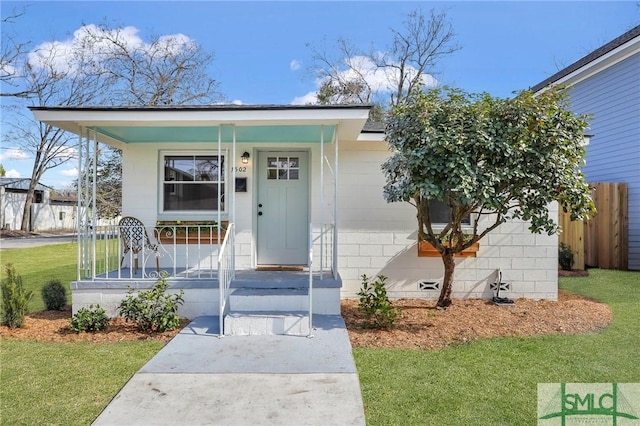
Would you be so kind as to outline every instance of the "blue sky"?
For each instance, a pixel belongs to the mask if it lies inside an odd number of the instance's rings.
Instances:
[[[319,43],[326,39],[329,47],[340,36],[366,49],[372,44],[383,50],[391,41],[390,28],[400,28],[407,14],[416,8],[446,11],[456,34],[456,41],[463,48],[437,64],[435,77],[440,83],[460,87],[471,92],[488,92],[495,96],[508,97],[515,91],[528,88],[640,23],[640,7],[636,1],[575,2],[386,2],[279,2],[149,1],[133,2],[55,1],[25,2],[1,1],[2,17],[28,4],[26,14],[13,25],[1,28],[3,38],[9,34],[37,45],[46,41],[67,41],[82,24],[100,23],[107,19],[112,25],[137,27],[140,37],[147,41],[154,35],[182,33],[195,40],[216,57],[210,72],[220,83],[220,89],[229,101],[240,101],[246,104],[288,104],[312,92],[317,88],[308,68],[311,64],[311,53],[306,43]],[[7,156],[8,147],[3,139],[0,160],[7,171],[11,170],[23,177],[30,175],[31,162],[27,159],[17,160]],[[69,184],[72,166],[65,166],[47,173],[43,183],[59,187]]]

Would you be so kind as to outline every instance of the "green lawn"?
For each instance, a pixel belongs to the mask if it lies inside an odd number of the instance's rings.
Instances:
[[[105,344],[85,343],[49,343],[6,339],[2,343],[0,350],[1,371],[0,402],[0,424],[5,425],[89,425],[135,372],[157,353],[164,344],[157,342],[125,342]]]
[[[640,382],[640,364],[637,360],[640,339],[640,273],[597,270],[591,270],[588,278],[569,278],[561,280],[562,288],[604,301],[613,309],[613,323],[603,332],[590,335],[531,338],[501,338],[475,342],[438,351],[355,349],[354,354],[359,372],[368,425],[452,424],[459,425],[519,425],[536,423],[537,382]],[[106,344],[76,343],[47,343],[4,339],[0,347],[0,421],[1,425],[26,424],[58,424],[62,425],[89,424],[109,402],[132,375],[163,346],[157,342],[139,342]],[[2,251],[1,264],[12,262],[30,289],[36,290],[37,295],[32,304],[33,309],[43,309],[39,290],[49,279],[56,278],[65,283],[75,279],[76,244],[63,244],[32,249]]]
[[[0,346],[0,424],[5,425],[86,425],[91,423],[135,372],[157,353],[164,344],[159,342],[83,343],[54,343],[3,339]],[[77,244],[69,243],[26,249],[6,250],[0,251],[3,279],[5,264],[12,263],[22,277],[26,288],[34,291],[35,295],[30,304],[31,311],[43,310],[44,305],[39,291],[49,279],[58,279],[65,285],[76,279]]]
[[[362,387],[368,425],[434,424],[473,425],[513,425],[536,424],[537,384],[551,382],[640,382],[640,364],[638,358],[640,341],[640,273],[597,270],[591,270],[588,278],[567,278],[561,280],[561,288],[603,301],[611,307],[614,317],[610,326],[601,333],[589,335],[530,338],[500,338],[476,342],[439,351],[391,350],[360,348],[353,350]]]
[[[1,267],[0,276],[3,280],[6,276],[5,265],[9,263],[13,264],[18,274],[22,276],[25,289],[34,291],[34,296],[29,305],[30,311],[44,310],[44,303],[40,293],[41,289],[49,280],[58,279],[67,289],[67,299],[70,304],[71,296],[68,283],[77,279],[77,243],[63,243],[59,244],[26,249],[0,250],[0,261]]]

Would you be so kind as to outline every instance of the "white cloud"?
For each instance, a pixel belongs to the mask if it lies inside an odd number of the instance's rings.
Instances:
[[[300,61],[296,59],[293,59],[290,63],[290,70],[295,71],[296,71],[301,68],[301,64],[302,65]]]
[[[230,102],[232,103],[230,104],[235,105],[242,105],[244,104],[242,100],[238,99],[236,99]]]
[[[125,46],[128,51],[137,50],[151,56],[155,55],[159,52],[167,51],[175,55],[183,51],[193,49],[196,45],[192,39],[181,33],[162,36],[153,44],[146,43],[139,35],[139,31],[136,27],[130,26],[107,31],[93,24],[89,24],[81,27],[74,32],[72,38],[61,41],[48,41],[40,44],[28,54],[28,63],[36,68],[42,68],[50,66],[56,71],[73,75],[81,71],[81,67],[87,67],[87,63],[80,65],[78,61],[78,52],[84,53],[87,59],[91,59],[96,67],[100,66],[101,58],[109,55],[116,49],[115,44],[105,40],[117,40],[120,46]]]
[[[76,168],[71,168],[73,169],[68,169],[62,170],[58,173],[61,175],[67,177],[77,177],[78,175],[78,169]]]
[[[29,159],[29,155],[26,152],[19,148],[8,148],[4,153],[0,153],[0,161],[5,160],[25,160]]]
[[[340,78],[346,81],[351,80],[356,80],[363,78],[373,91],[377,93],[389,94],[396,89],[397,83],[399,76],[397,68],[378,68],[371,59],[365,56],[354,56],[349,60],[350,66],[346,66],[347,62],[345,58],[345,68],[340,73]],[[314,91],[293,99],[292,104],[301,104],[316,103],[317,99],[316,97],[317,91]],[[421,79],[423,83],[426,87],[434,87],[438,85],[438,81],[430,74],[422,74]],[[416,75],[417,71],[414,67],[407,65],[405,68],[406,78],[412,78]],[[326,78],[319,78],[314,81],[316,87],[319,89],[326,80]],[[384,55],[381,51],[378,55]]]
[[[54,157],[59,158],[78,158],[78,152],[77,148],[73,147],[65,146],[61,146],[55,154]]]
[[[317,92],[315,91],[311,91],[304,95],[299,97],[295,97],[290,104],[295,105],[301,105],[316,104],[317,102]]]
[[[13,169],[6,171],[5,177],[10,178],[18,178],[22,175],[17,170]]]

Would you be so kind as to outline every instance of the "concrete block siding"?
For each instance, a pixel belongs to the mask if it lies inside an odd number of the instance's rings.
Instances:
[[[389,155],[386,144],[373,142],[345,142],[340,145],[341,168],[338,201],[340,207],[338,220],[339,238],[339,255],[338,268],[343,281],[342,298],[355,297],[361,285],[361,275],[373,276],[382,274],[388,277],[388,293],[392,298],[413,297],[435,299],[439,294],[439,290],[419,290],[419,282],[442,282],[444,270],[441,258],[417,257],[417,225],[415,208],[407,203],[387,203],[382,196],[385,179],[379,167]],[[511,290],[500,294],[514,298],[557,299],[557,236],[532,234],[528,229],[528,223],[521,221],[511,221],[501,225],[480,241],[480,248],[476,258],[457,258],[454,279],[453,298],[489,298],[493,296],[490,284],[496,281],[498,268],[502,271],[503,281],[511,285]],[[557,204],[551,205],[550,214],[557,219]]]
[[[487,298],[493,296],[489,285],[497,280],[497,270],[501,269],[503,281],[511,285],[510,292],[500,293],[512,298],[557,299],[557,240],[556,236],[532,235],[526,228],[525,223],[514,223],[521,231],[514,234],[511,222],[495,230],[481,241],[477,257],[457,258],[454,279],[453,298]],[[415,234],[404,231],[379,233],[375,231],[342,231],[339,237],[339,271],[343,280],[342,297],[355,297],[360,288],[362,275],[374,276],[382,274],[388,277],[388,293],[393,298],[414,297],[434,299],[438,297],[438,290],[420,290],[419,285],[421,281],[442,282],[444,271],[441,258],[418,257]],[[378,241],[381,235],[392,239],[396,243],[384,245]]]

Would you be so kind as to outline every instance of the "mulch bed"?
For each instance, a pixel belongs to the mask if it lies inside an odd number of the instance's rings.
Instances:
[[[81,341],[98,343],[128,341],[140,341],[153,340],[167,342],[179,333],[180,329],[187,325],[190,321],[186,319],[182,320],[181,325],[178,329],[161,333],[145,333],[138,331],[136,325],[131,322],[127,323],[123,318],[112,318],[104,331],[79,333],[72,331],[69,326],[69,321],[72,316],[71,307],[67,306],[63,311],[41,311],[26,315],[24,328],[9,329],[5,326],[0,326],[0,338],[12,338],[51,342],[77,342]]]
[[[391,330],[375,330],[363,328],[362,324],[364,318],[357,308],[358,304],[357,300],[343,300],[342,305],[342,314],[347,325],[352,346],[357,347],[389,347],[411,349],[438,349],[457,344],[469,342],[480,339],[501,336],[529,336],[589,333],[600,331],[608,325],[612,317],[611,311],[606,305],[571,294],[560,291],[558,301],[518,299],[514,306],[499,307],[486,300],[454,300],[452,305],[446,310],[436,309],[434,301],[410,299],[402,299],[395,301],[393,305],[402,308],[402,316]]]
[[[433,350],[481,339],[502,336],[537,336],[542,335],[592,333],[600,331],[608,325],[612,317],[611,311],[606,305],[571,294],[560,291],[558,301],[518,299],[513,307],[499,307],[486,300],[455,300],[447,310],[435,309],[435,302],[417,299],[402,299],[395,301],[394,305],[402,309],[402,315],[392,330],[378,330],[362,328],[363,316],[357,308],[358,300],[344,300],[340,303],[353,347],[389,347]],[[26,317],[25,328],[11,329],[0,325],[0,337],[50,342],[111,342],[152,340],[167,342],[178,333],[179,329],[162,333],[142,333],[131,323],[127,323],[121,318],[112,319],[105,331],[91,333],[74,333],[69,327],[71,308],[67,307],[62,311],[43,311],[30,314]],[[181,328],[190,322],[184,319]]]

